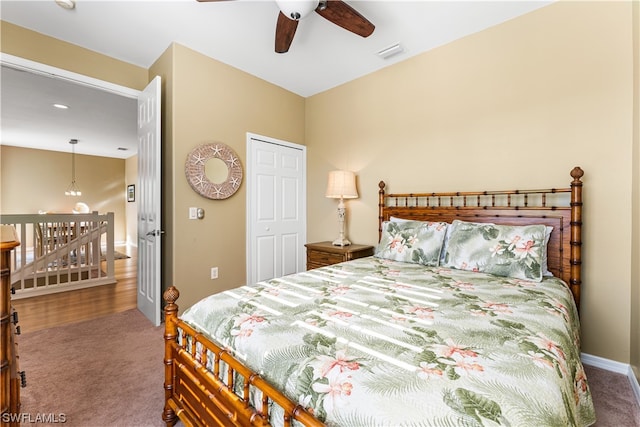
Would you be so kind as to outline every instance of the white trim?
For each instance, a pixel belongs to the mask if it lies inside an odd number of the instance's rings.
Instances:
[[[253,139],[273,144],[280,145],[295,149],[300,150],[306,153],[306,146],[299,144],[277,139],[253,133],[247,132],[247,143],[249,143],[251,139]],[[305,164],[305,170],[306,168],[306,162]]]
[[[63,80],[73,83],[109,92],[118,95],[130,98],[137,99],[141,93],[141,91],[94,78],[84,75],[51,66],[8,54],[0,52],[0,65],[16,69]]]
[[[581,354],[581,359],[584,364],[624,375],[626,375],[639,405],[640,405],[640,385],[630,365],[623,363],[600,357],[584,353]]]
[[[581,359],[584,364],[607,370],[613,372],[625,375],[627,374],[630,367],[628,364],[623,363],[600,357],[584,353],[581,354]]]

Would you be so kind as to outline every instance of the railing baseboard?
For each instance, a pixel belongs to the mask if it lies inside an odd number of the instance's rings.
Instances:
[[[106,278],[92,279],[75,282],[63,282],[58,284],[41,287],[29,288],[21,290],[11,297],[13,300],[17,300],[27,298],[63,292],[105,285],[115,284],[117,281],[113,278],[104,277]]]

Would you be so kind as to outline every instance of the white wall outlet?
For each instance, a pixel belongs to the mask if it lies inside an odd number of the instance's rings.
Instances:
[[[189,219],[191,220],[198,219],[198,208],[196,207],[190,207],[189,210]]]
[[[211,279],[217,279],[218,277],[218,267],[212,267],[211,270]]]

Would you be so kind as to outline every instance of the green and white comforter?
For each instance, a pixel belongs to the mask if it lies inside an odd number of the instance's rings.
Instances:
[[[371,257],[309,271],[227,291],[205,298],[184,313],[181,318],[217,343],[233,348],[236,357],[330,426],[587,426],[595,422],[595,414],[579,352],[579,323],[572,297],[565,284],[557,278],[546,278],[539,283],[478,273],[392,261]]]

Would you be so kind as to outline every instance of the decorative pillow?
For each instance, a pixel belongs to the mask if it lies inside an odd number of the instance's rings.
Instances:
[[[438,266],[440,255],[446,230],[448,224],[443,222],[404,221],[400,222],[384,221],[382,227],[382,233],[380,242],[377,247],[374,256],[381,258],[405,262],[422,264],[428,266]]]
[[[443,242],[443,246],[441,252],[439,261],[438,265],[443,265],[444,263],[444,259],[446,251],[446,249],[450,234],[450,230],[451,228],[449,223],[446,223],[447,227],[447,228]],[[391,216],[390,218],[390,222],[404,222],[413,221],[407,219]]]
[[[458,269],[484,272],[502,276],[541,282],[543,274],[542,272],[543,256],[546,252],[545,238],[546,230],[545,225],[511,226],[488,223],[477,223],[454,220],[451,226],[450,236],[445,253],[444,266]]]

